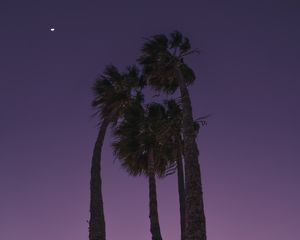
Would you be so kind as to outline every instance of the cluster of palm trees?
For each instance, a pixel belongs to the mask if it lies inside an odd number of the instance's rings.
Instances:
[[[135,176],[144,175],[148,178],[149,190],[149,207],[150,229],[152,240],[162,240],[157,207],[156,177],[164,177],[177,171],[180,209],[181,240],[206,240],[206,230],[200,170],[198,159],[198,151],[196,139],[200,124],[193,119],[192,108],[188,87],[195,79],[194,71],[183,62],[186,56],[197,51],[191,48],[189,40],[180,33],[176,31],[168,35],[160,34],[147,39],[142,48],[138,62],[141,67],[141,72],[136,65],[128,66],[125,72],[121,72],[113,65],[107,66],[101,76],[96,80],[93,88],[95,95],[92,105],[97,111],[100,122],[99,130],[93,153],[91,171],[90,192],[89,240],[106,240],[102,192],[101,167],[101,154],[105,133],[110,125],[113,130],[114,139],[112,146],[114,154],[120,161],[125,170],[131,175]],[[178,89],[180,93],[180,100],[171,99],[160,102],[145,103],[143,91],[146,86],[150,86],[153,90],[173,95]]]

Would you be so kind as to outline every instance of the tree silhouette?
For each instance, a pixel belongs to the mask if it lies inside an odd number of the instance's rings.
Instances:
[[[89,240],[105,240],[106,238],[102,191],[101,166],[101,155],[104,139],[107,129],[110,124],[115,125],[120,117],[123,115],[124,111],[132,101],[132,92],[139,86],[140,82],[139,72],[135,66],[128,67],[126,73],[120,73],[116,67],[112,65],[108,65],[105,69],[102,75],[97,78],[93,87],[94,97],[92,104],[93,108],[94,108],[99,119],[99,129],[97,139],[93,151],[91,167],[90,192],[90,209],[89,232]]]
[[[134,176],[145,175],[148,177],[149,191],[149,207],[150,229],[152,240],[162,240],[157,207],[157,199],[155,175],[161,177],[165,176],[167,171],[172,165],[172,151],[171,146],[162,144],[159,140],[158,135],[162,131],[163,121],[165,121],[166,114],[163,106],[156,103],[149,104],[144,108],[140,102],[137,103],[128,108],[123,121],[119,125],[114,132],[115,140],[113,144],[114,153],[121,162],[123,166],[129,174]]]
[[[185,213],[186,221],[185,240],[206,240],[206,224],[204,210],[202,187],[200,169],[198,158],[199,153],[196,141],[196,132],[194,128],[194,124],[191,100],[187,87],[196,79],[193,70],[184,62],[184,58],[188,55],[198,51],[192,49],[189,40],[180,33],[176,31],[167,36],[163,34],[153,36],[145,42],[142,49],[142,53],[139,59],[139,63],[143,66],[143,73],[148,84],[156,90],[168,93],[174,93],[178,88],[181,94],[182,112],[182,122],[184,149],[185,173]]]

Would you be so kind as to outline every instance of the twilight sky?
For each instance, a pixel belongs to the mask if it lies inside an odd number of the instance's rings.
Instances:
[[[91,86],[96,75],[101,72],[106,64],[113,63],[122,69],[136,60],[143,42],[143,37],[179,30],[189,37],[193,46],[202,49],[202,55],[189,57],[188,61],[197,74],[197,82],[190,88],[195,117],[211,113],[208,126],[200,132],[199,143],[208,233],[208,240],[300,240],[300,173],[300,125],[300,45],[300,5],[298,0],[221,1],[209,0],[181,1],[177,0],[79,1],[20,1],[1,0],[0,11],[0,240],[82,240],[88,237],[89,201],[89,171],[92,150],[97,131],[90,104],[92,99]],[[146,179],[127,176],[111,153],[109,135],[104,148],[103,172],[103,188],[108,240],[150,240],[148,214],[148,196]],[[158,181],[158,202],[162,233],[165,240],[179,240],[179,219],[176,175]],[[55,26],[55,33],[49,30]]]

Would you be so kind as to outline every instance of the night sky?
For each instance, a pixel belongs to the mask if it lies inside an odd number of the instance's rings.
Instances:
[[[89,174],[92,150],[97,133],[97,119],[93,118],[90,103],[93,97],[91,87],[94,80],[107,64],[113,63],[122,70],[136,60],[145,38],[158,33],[167,33],[178,30],[189,37],[193,47],[201,48],[201,54],[192,56],[186,60],[197,74],[197,80],[190,89],[195,117],[211,114],[207,127],[202,129],[198,138],[209,240],[300,240],[300,173],[300,106],[300,4],[297,0],[275,1],[268,0],[253,1],[213,0],[181,1],[177,0],[145,1],[138,0],[122,1],[58,1],[19,1],[1,0],[0,10],[0,240],[79,240],[88,239],[89,199]],[[112,155],[110,145],[111,139],[108,133],[105,144],[102,170],[104,203],[107,229],[107,240],[150,240],[148,212],[148,187],[145,177],[135,178],[127,175]],[[179,214],[176,175],[158,181],[158,206],[162,233],[165,240],[179,240]]]

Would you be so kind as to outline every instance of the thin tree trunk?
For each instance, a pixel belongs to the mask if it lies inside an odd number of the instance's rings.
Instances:
[[[178,71],[178,77],[180,89],[183,108],[183,131],[184,149],[185,171],[185,193],[186,215],[185,213],[186,221],[186,225],[185,240],[206,240],[206,224],[204,210],[203,196],[201,179],[200,168],[198,160],[198,154],[199,156],[198,148],[196,142],[196,135],[194,129],[191,100],[190,99],[189,93],[183,77],[181,71]]]
[[[181,234],[181,240],[185,240],[185,198],[184,179],[184,173],[183,168],[182,155],[180,149],[180,147],[178,147],[178,150],[176,151],[177,157],[176,155],[177,168],[177,172],[178,188],[179,198],[180,216]]]
[[[156,185],[154,169],[154,159],[153,152],[154,151],[150,150],[149,157],[148,174],[149,174],[148,178],[149,182],[149,211],[150,225],[150,229],[152,237],[152,240],[162,240],[160,229],[158,213],[157,200]]]
[[[104,138],[107,129],[110,122],[106,119],[102,123],[99,130],[97,139],[94,147],[92,159],[91,173],[90,186],[90,209],[89,232],[89,240],[105,240],[106,238],[104,213],[102,191],[101,168],[101,155]]]

